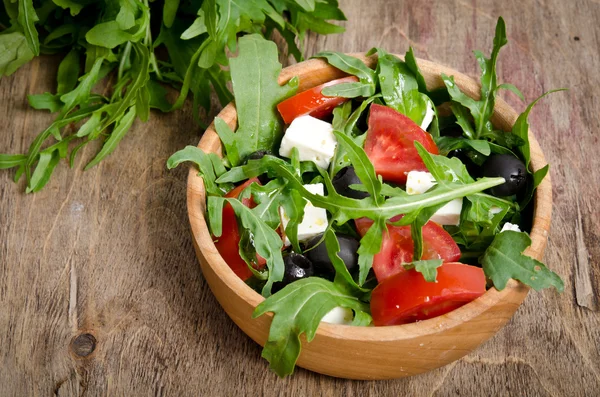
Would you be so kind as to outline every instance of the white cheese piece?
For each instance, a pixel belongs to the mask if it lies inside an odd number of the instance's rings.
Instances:
[[[430,220],[441,225],[452,225],[457,226],[460,222],[460,216],[462,209],[463,198],[458,198],[449,202],[434,213]],[[410,195],[424,193],[433,187],[436,183],[434,178],[429,172],[417,171],[411,171],[407,174],[406,191]]]
[[[422,171],[411,171],[407,174],[406,191],[409,195],[416,194],[420,194],[424,193],[430,189],[434,186],[436,182],[431,173]]]
[[[503,226],[500,232],[503,232],[508,230],[517,232],[521,232],[521,231],[518,225],[513,224],[509,222],[506,222]]]
[[[460,215],[462,210],[463,198],[458,198],[449,202],[434,213],[430,220],[437,223],[441,225],[451,225],[458,226],[460,223]]]
[[[423,120],[420,126],[424,131],[427,131],[427,129],[433,120],[435,113],[432,106],[431,102],[428,102],[428,106]]]
[[[327,213],[325,209],[314,206],[310,201],[306,200],[306,204],[304,208],[304,216],[302,221],[298,226],[298,241],[304,241],[326,231],[328,224]],[[323,196],[324,194],[324,186],[321,182],[316,184],[311,184],[303,185],[309,192]],[[284,230],[290,219],[287,215],[282,207],[279,208]],[[288,238],[286,237],[284,242],[287,247],[291,244]]]
[[[337,141],[333,133],[333,128],[331,124],[307,115],[295,118],[286,131],[282,140],[279,151],[280,156],[289,158],[294,147],[298,149],[299,157],[300,161],[312,161],[318,166],[324,169],[327,169],[335,152]]]
[[[329,323],[334,324],[350,325],[352,323],[354,315],[352,309],[347,308],[339,306],[330,311],[323,317],[321,321]]]

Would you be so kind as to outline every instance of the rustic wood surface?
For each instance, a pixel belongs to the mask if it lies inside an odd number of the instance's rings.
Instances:
[[[507,326],[475,352],[446,367],[416,377],[392,381],[367,382],[339,380],[300,369],[290,378],[279,380],[260,357],[260,348],[233,325],[211,294],[200,272],[190,238],[185,201],[186,169],[167,171],[164,163],[170,154],[187,144],[196,144],[201,132],[194,122],[189,108],[170,115],[153,114],[150,123],[138,123],[109,160],[83,174],[83,160],[93,155],[91,147],[71,171],[62,163],[48,187],[34,195],[25,195],[23,184],[13,185],[11,172],[0,172],[0,396],[141,395],[513,395],[591,396],[600,394],[600,267],[600,159],[598,155],[599,103],[595,90],[600,84],[599,34],[600,4],[597,0],[455,1],[342,1],[348,32],[337,36],[308,38],[307,54],[326,48],[349,52],[364,51],[376,45],[401,54],[412,44],[418,56],[476,76],[477,68],[471,49],[490,50],[496,16],[503,15],[507,22],[509,45],[502,53],[499,65],[500,80],[516,84],[530,101],[545,90],[566,86],[570,91],[552,95],[539,104],[529,119],[551,166],[554,198],[553,224],[544,261],[564,278],[566,286],[563,295],[552,291],[532,292]],[[37,132],[49,123],[50,115],[27,108],[26,95],[52,90],[58,58],[42,57],[0,82],[0,152],[24,152]],[[510,93],[503,96],[520,111],[525,105]]]

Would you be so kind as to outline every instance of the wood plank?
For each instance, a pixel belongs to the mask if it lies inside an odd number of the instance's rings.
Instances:
[[[600,85],[598,20],[600,7],[594,0],[521,2],[469,1],[370,1],[348,0],[340,2],[348,18],[346,34],[324,37],[308,36],[307,49],[309,55],[326,48],[356,53],[377,46],[402,54],[412,44],[417,56],[475,75],[479,73],[471,49],[490,50],[496,16],[503,15],[507,23],[509,45],[502,53],[498,68],[501,80],[518,85],[529,101],[548,89],[566,87],[571,90],[548,97],[531,113],[530,122],[551,165],[555,201],[552,227],[545,262],[562,276],[567,286],[563,295],[552,291],[532,292],[509,324],[496,337],[460,361],[424,375],[396,381],[364,382],[330,378],[299,369],[294,376],[281,381],[269,371],[258,347],[229,320],[207,288],[194,255],[185,210],[185,168],[167,172],[164,162],[171,153],[187,144],[196,144],[201,132],[192,119],[190,107],[169,115],[153,113],[150,123],[138,123],[112,156],[91,171],[81,172],[85,160],[93,155],[92,147],[86,150],[72,171],[61,163],[48,187],[36,195],[23,195],[23,184],[13,185],[11,172],[0,172],[0,331],[0,394],[5,395],[283,395],[597,395],[600,391],[600,324],[598,293],[600,286],[600,158],[597,154],[600,121],[598,96],[594,90]],[[25,151],[31,140],[50,120],[49,114],[27,108],[26,95],[52,90],[58,59],[54,57],[42,57],[0,82],[0,118],[3,122],[0,151]],[[70,346],[79,334],[93,334],[97,347],[85,358],[76,355]],[[501,94],[518,109],[526,107],[513,94]],[[79,353],[91,350],[79,339]]]

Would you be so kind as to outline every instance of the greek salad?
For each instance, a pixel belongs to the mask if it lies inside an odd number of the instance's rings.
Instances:
[[[511,131],[501,131],[490,122],[498,90],[507,89],[522,97],[514,85],[497,83],[496,62],[500,49],[507,43],[503,18],[498,19],[491,57],[474,52],[481,67],[481,98],[476,101],[462,92],[451,76],[442,75],[444,88],[429,91],[411,48],[403,60],[376,47],[366,55],[377,55],[376,69],[368,68],[361,60],[335,51],[316,54],[348,76],[298,93],[297,77],[280,86],[277,81],[281,69],[275,45],[254,34],[239,39],[239,56],[229,59],[239,126],[235,132],[219,117],[214,122],[224,150],[223,158],[190,146],[173,155],[167,164],[171,168],[187,160],[197,164],[207,192],[207,217],[216,247],[233,272],[266,298],[256,309],[254,317],[274,312],[270,335],[262,353],[280,377],[292,373],[301,348],[300,335],[304,334],[310,343],[321,321],[357,326],[388,326],[424,320],[449,312],[479,297],[489,288],[503,289],[511,277],[537,289],[552,287],[562,292],[563,280],[542,263],[521,253],[532,243],[527,233],[531,226],[533,193],[548,171],[548,166],[531,172],[527,117],[537,98],[518,118]]]

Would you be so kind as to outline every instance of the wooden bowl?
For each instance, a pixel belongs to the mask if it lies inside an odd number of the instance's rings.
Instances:
[[[397,326],[373,327],[358,327],[321,323],[312,343],[303,342],[302,352],[297,365],[310,370],[331,376],[354,379],[388,379],[414,375],[440,367],[461,358],[492,336],[508,321],[527,295],[529,288],[512,279],[504,290],[491,289],[474,301],[445,315],[421,322]],[[194,243],[204,276],[217,299],[228,315],[245,333],[262,346],[267,341],[272,314],[251,319],[252,312],[264,298],[249,287],[233,273],[220,255],[212,241],[205,218],[206,203],[203,182],[196,169],[191,169],[188,178],[187,203]],[[551,218],[552,196],[549,174],[536,191],[533,227],[531,231],[532,244],[525,254],[542,260]],[[345,75],[321,59],[312,59],[283,69],[278,82],[283,83],[295,76],[299,77],[301,91]],[[470,96],[478,99],[480,87],[476,81],[451,69],[420,59],[419,65],[430,89],[444,86],[439,74],[453,75],[460,88]],[[509,131],[519,114],[498,97],[492,122],[498,127]],[[221,153],[221,145],[212,123],[197,146],[207,152]],[[532,170],[538,170],[547,164],[534,136],[529,132]],[[217,115],[234,128],[236,124],[236,108],[231,102]],[[375,59],[357,55],[370,67],[374,67]]]

